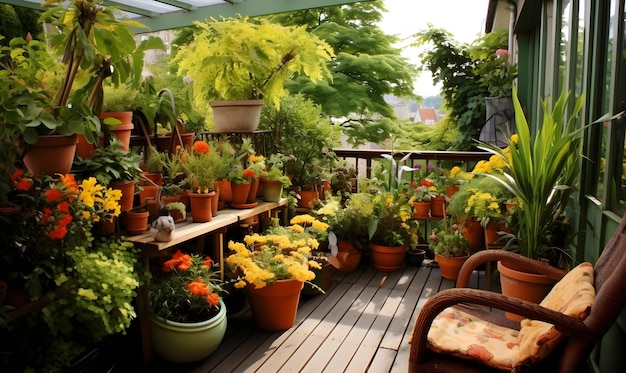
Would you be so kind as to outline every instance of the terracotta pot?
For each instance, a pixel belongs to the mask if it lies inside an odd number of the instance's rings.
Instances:
[[[139,235],[145,233],[147,230],[148,225],[149,211],[125,211],[125,229],[128,234],[133,235]]]
[[[391,272],[399,270],[404,266],[404,264],[406,253],[406,249],[402,246],[384,246],[375,244],[370,242],[371,256],[372,264],[376,270],[386,272]]]
[[[122,144],[119,148],[125,151],[128,151],[130,142],[131,132],[134,127],[132,120],[133,116],[133,111],[124,111],[122,112],[104,112],[99,115],[100,120],[104,122],[109,118],[114,118],[120,121],[121,123],[114,126],[109,126],[112,135],[119,139]],[[104,138],[105,137],[101,136],[100,141],[100,146],[104,146]]]
[[[176,223],[184,222],[186,219],[186,215],[184,218],[183,213],[183,212],[177,209],[171,209],[170,211],[169,209],[170,215],[174,220],[175,224]]]
[[[288,279],[284,280],[278,280],[271,284],[260,289],[256,289],[251,286],[246,286],[253,320],[256,326],[260,329],[270,331],[281,331],[289,329],[295,323],[301,290],[303,289],[303,283],[294,279]]]
[[[431,206],[431,202],[429,201],[415,201],[413,202],[414,212],[415,210],[414,218],[418,219],[421,218],[428,218],[430,213]]]
[[[109,236],[114,234],[116,230],[116,225],[117,219],[115,216],[112,220],[105,219],[94,223],[92,231],[95,235],[104,236]]]
[[[224,201],[227,203],[231,201],[232,201],[232,193],[231,182],[227,180],[229,179],[224,178],[222,179],[214,182],[215,187],[220,191],[219,195],[219,199],[220,201]]]
[[[151,181],[158,186],[162,186],[163,184],[163,176],[161,173],[145,172],[142,175]],[[146,182],[146,185],[153,185],[148,182]]]
[[[497,241],[501,236],[497,233],[500,231],[506,232],[510,232],[510,229],[503,224],[490,223],[484,228],[485,244],[489,245],[500,244],[505,244],[504,240],[502,241]]]
[[[353,272],[359,266],[362,256],[361,251],[356,248],[352,241],[347,240],[343,239],[337,239],[338,252],[336,258],[337,258],[338,266],[335,266],[337,270],[344,273]]]
[[[278,202],[282,198],[283,184],[278,180],[270,180],[261,178],[261,188],[262,192],[263,200],[269,202]]]
[[[445,196],[441,195],[434,197],[431,198],[431,216],[436,217],[440,217],[444,216],[447,208],[447,202],[445,198]]]
[[[250,187],[246,201],[247,204],[253,203],[256,201],[256,197],[258,189],[259,189],[260,180],[261,179],[257,178],[250,182]]]
[[[140,204],[141,205],[147,204],[146,203],[146,199],[151,198],[156,198],[157,194],[158,194],[159,186],[149,185],[144,185],[146,186],[142,186],[142,191],[139,192]]]
[[[468,217],[463,225],[462,232],[463,236],[467,239],[470,247],[470,252],[475,252],[479,250],[484,246],[485,240],[484,228],[481,226],[480,222],[475,219],[471,217]]]
[[[33,176],[39,178],[45,174],[53,176],[58,173],[65,174],[70,172],[73,163],[78,137],[77,135],[68,136],[54,135],[47,135],[45,136],[39,136],[38,141],[34,144],[30,145],[23,158],[24,164]]]
[[[1,206],[0,209],[0,215],[7,217],[10,217],[18,214],[22,211],[22,207],[18,206]]]
[[[204,359],[213,353],[221,343],[225,334],[227,327],[227,313],[226,306],[220,298],[220,310],[217,315],[210,319],[205,321],[190,323],[184,323],[176,322],[158,317],[152,317],[152,343],[156,352],[167,361],[178,363],[188,363]]]
[[[231,182],[232,197],[232,201],[231,201],[233,205],[242,205],[246,204],[250,188],[250,182],[245,182],[241,183]]]
[[[297,193],[301,197],[298,201],[298,207],[310,209],[311,207],[311,202],[316,201],[314,200],[319,199],[319,192],[316,190],[308,191],[304,191],[302,190]]]
[[[174,202],[180,202],[180,196],[178,195],[171,195],[169,196],[162,196],[161,199],[161,203],[164,205]]]
[[[459,186],[457,185],[453,185],[449,186],[446,186],[446,193],[449,198],[450,198],[459,190]]]
[[[445,257],[435,253],[435,259],[439,266],[442,277],[449,280],[457,280],[459,272],[461,268],[464,263],[469,257],[469,252],[467,255],[459,257]]]
[[[216,216],[218,214],[219,198],[220,191],[219,190],[215,190],[214,192],[215,194],[212,199],[211,202],[211,210],[212,216]]]
[[[252,132],[257,130],[259,124],[261,111],[264,101],[261,99],[257,100],[242,100],[220,101],[214,101],[210,102],[216,129],[217,132],[227,133],[232,132]]]
[[[191,212],[193,222],[210,222],[212,219],[212,200],[215,195],[215,192],[211,192],[209,193],[189,193]]]
[[[119,201],[121,211],[127,211],[133,208],[133,204],[135,189],[135,182],[131,180],[132,181],[124,181],[116,182],[112,183],[111,188],[119,190],[123,193]]]
[[[537,303],[541,302],[553,287],[556,281],[544,275],[522,272],[511,268],[504,263],[498,261],[497,268],[500,274],[501,289],[502,294],[518,298]],[[523,317],[509,312],[505,312],[506,317],[513,320],[520,321]]]
[[[89,143],[83,134],[77,135],[77,139],[76,154],[84,159],[92,157],[95,154],[96,150],[95,144]]]

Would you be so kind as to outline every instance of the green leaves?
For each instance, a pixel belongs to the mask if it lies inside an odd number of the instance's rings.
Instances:
[[[579,98],[568,112],[569,93],[562,93],[552,107],[549,101],[541,102],[544,113],[542,124],[533,138],[531,132],[515,90],[514,101],[517,129],[517,143],[510,143],[510,159],[507,155],[507,150],[483,143],[478,147],[492,153],[503,159],[508,166],[503,177],[490,176],[498,180],[511,191],[522,203],[517,211],[518,227],[516,234],[516,244],[523,255],[536,259],[546,256],[551,248],[545,246],[546,237],[564,212],[572,194],[576,190],[580,163],[584,127],[577,128],[577,116],[582,107],[583,97]]]

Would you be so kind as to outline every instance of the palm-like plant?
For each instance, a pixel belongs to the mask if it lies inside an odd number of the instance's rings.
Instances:
[[[546,245],[546,238],[561,218],[573,192],[576,188],[580,165],[583,128],[577,128],[576,118],[583,104],[583,96],[578,99],[570,112],[566,112],[568,107],[569,93],[562,93],[552,108],[548,101],[542,101],[544,116],[542,126],[533,138],[531,133],[515,90],[513,95],[517,128],[517,143],[512,141],[508,149],[502,149],[482,142],[480,147],[502,158],[506,165],[504,175],[485,174],[495,178],[514,194],[521,203],[516,213],[517,225],[514,241],[509,241],[509,246],[516,247],[519,253],[534,259],[549,257],[552,248]]]

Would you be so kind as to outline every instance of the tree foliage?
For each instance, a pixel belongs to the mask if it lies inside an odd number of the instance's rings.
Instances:
[[[43,30],[41,24],[37,21],[41,13],[35,10],[6,4],[0,4],[0,34],[6,38],[0,41],[3,45],[8,45],[9,41],[16,37],[21,37],[26,38],[27,33],[30,33],[32,37],[38,37]]]
[[[478,138],[479,133],[485,122],[485,107],[484,98],[489,96],[487,87],[478,71],[485,60],[498,49],[507,47],[507,41],[501,34],[497,32],[479,39],[472,45],[459,44],[452,40],[450,33],[443,29],[436,28],[430,25],[427,29],[414,35],[416,46],[430,46],[427,50],[420,55],[423,67],[431,72],[434,82],[442,84],[442,94],[444,98],[446,107],[449,109],[448,118],[459,131],[459,136],[449,149],[462,150],[472,149],[475,144],[473,139]]]
[[[307,77],[299,76],[288,83],[287,87],[293,92],[298,92],[322,106],[323,112],[328,116],[349,118],[339,124],[345,129],[350,141],[355,144],[366,141],[379,142],[389,137],[392,124],[379,118],[396,118],[392,107],[384,101],[384,95],[391,94],[400,97],[418,99],[413,92],[413,83],[418,71],[401,54],[401,49],[395,48],[392,44],[398,41],[397,37],[384,34],[377,24],[382,18],[381,12],[385,11],[382,1],[374,1],[353,4],[318,8],[280,14],[270,17],[272,21],[287,25],[307,25],[309,31],[327,41],[334,49],[336,56],[328,65],[333,77],[333,82],[313,84]]]

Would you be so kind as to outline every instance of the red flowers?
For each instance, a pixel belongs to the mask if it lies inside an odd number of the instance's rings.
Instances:
[[[421,183],[423,186],[430,187],[435,186],[435,183],[434,183],[427,179],[423,179],[422,181],[421,179]]]
[[[10,181],[15,184],[15,188],[20,191],[29,191],[32,186],[32,180],[26,177],[22,177],[24,176],[24,170],[22,169],[16,169],[18,170],[14,171],[10,178]]]
[[[254,179],[255,177],[255,173],[254,171],[250,169],[247,169],[243,171],[243,177],[247,179]]]

